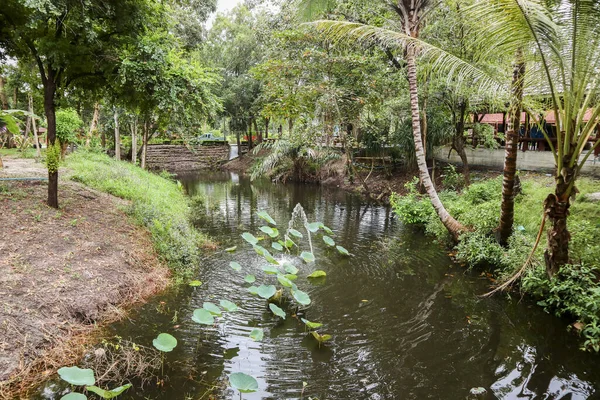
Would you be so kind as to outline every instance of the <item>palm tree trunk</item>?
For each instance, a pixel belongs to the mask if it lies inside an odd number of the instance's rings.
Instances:
[[[557,273],[562,266],[569,263],[569,244],[571,236],[567,228],[567,218],[569,214],[570,202],[571,194],[576,192],[575,183],[575,168],[568,167],[568,163],[572,157],[573,151],[571,151],[563,157],[563,165],[567,165],[556,178],[556,184],[555,193],[548,195],[544,203],[545,213],[551,224],[551,226],[547,233],[548,244],[544,254],[547,274],[551,277]]]
[[[458,240],[459,235],[468,230],[449,214],[441,202],[430,178],[426,162],[421,135],[418,94],[417,73],[416,60],[413,48],[409,48],[406,53],[407,73],[409,86],[411,109],[413,136],[420,178],[438,216],[445,227],[455,240]]]
[[[511,86],[512,97],[511,112],[511,128],[506,130],[505,157],[503,176],[503,183],[500,221],[497,231],[497,237],[498,241],[502,246],[506,246],[509,238],[513,232],[514,214],[515,180],[518,149],[518,141],[524,85],[523,79],[525,72],[525,64],[523,58],[523,51],[519,49],[516,56],[516,62],[513,73],[513,80]]]

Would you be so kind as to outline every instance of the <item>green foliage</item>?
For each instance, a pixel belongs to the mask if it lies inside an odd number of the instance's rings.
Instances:
[[[57,139],[53,145],[48,145],[46,152],[46,156],[45,163],[47,168],[50,173],[57,173],[61,162],[61,147],[60,143]]]
[[[503,249],[498,244],[494,237],[487,235],[480,231],[466,233],[462,235],[456,248],[457,252],[457,260],[471,266],[491,265],[494,266],[502,265],[503,253]]]
[[[77,130],[83,126],[83,122],[75,109],[69,108],[66,109],[61,109],[56,112],[56,136],[62,144],[64,144],[76,142],[77,138],[76,134]]]
[[[71,367],[63,367],[58,370],[58,373],[61,379],[73,385],[79,386],[80,385],[95,385],[95,380],[94,371],[90,369],[82,369],[76,366]]]
[[[158,350],[162,352],[171,352],[177,345],[177,340],[171,335],[167,333],[160,333],[153,341],[153,346]]]
[[[70,178],[101,191],[132,201],[131,205],[127,210],[138,222],[150,229],[155,248],[160,256],[173,270],[177,279],[187,280],[192,276],[197,264],[200,246],[207,244],[209,240],[192,227],[188,219],[190,200],[178,187],[176,183],[141,169],[129,163],[117,161],[105,155],[80,151],[72,154],[67,161],[67,166],[72,172]]]
[[[457,191],[461,189],[464,185],[464,176],[456,171],[456,167],[451,164],[444,168],[443,177],[443,184],[445,188]]]
[[[390,201],[393,208],[402,223],[406,225],[415,225],[424,227],[428,222],[434,210],[431,204],[431,202],[418,194],[417,187],[419,181],[416,177],[411,181],[404,185],[408,190],[408,194],[401,196],[395,193],[391,196]]]

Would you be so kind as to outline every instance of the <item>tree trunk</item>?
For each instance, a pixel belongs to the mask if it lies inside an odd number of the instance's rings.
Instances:
[[[252,132],[252,128],[253,118],[250,118],[247,128],[248,140],[248,147],[249,151],[252,149],[253,145]]]
[[[35,119],[35,117],[32,117],[32,124],[34,137],[36,152],[36,158],[38,161],[41,157],[41,153],[39,139],[37,131],[37,127]],[[34,112],[33,101],[33,96],[30,95],[29,99],[30,107],[30,111],[33,115]]]
[[[459,108],[458,119],[456,120],[455,131],[453,139],[453,146],[460,158],[463,165],[463,174],[465,186],[470,186],[470,170],[467,157],[465,148],[466,142],[464,134],[465,126],[465,121],[467,106],[467,101],[463,99],[460,102]]]
[[[142,148],[141,163],[140,165],[142,169],[146,169],[146,160],[148,141],[148,123],[146,119],[144,122],[143,135],[142,144]]]
[[[576,168],[563,167],[563,171],[560,171],[555,179],[556,183],[555,193],[548,195],[544,203],[545,214],[550,222],[551,226],[547,233],[548,244],[544,254],[547,274],[551,277],[557,273],[562,266],[569,263],[569,245],[571,236],[567,228],[567,218],[569,214],[570,202],[571,194],[578,192],[574,185],[576,177],[575,174]],[[563,157],[563,165],[568,165],[574,151],[572,150]]]
[[[4,111],[8,109],[8,98],[7,98],[5,90],[5,86],[6,82],[4,77],[0,76],[0,103],[1,107]]]
[[[415,52],[414,48],[408,48],[406,51],[407,75],[409,86],[411,108],[412,126],[416,155],[420,178],[436,212],[441,221],[453,238],[457,241],[460,234],[466,231],[466,228],[451,216],[447,211],[441,202],[430,178],[425,157],[420,128],[420,119],[418,95],[417,72]]]
[[[56,139],[56,126],[55,105],[54,101],[56,90],[55,71],[48,67],[48,75],[46,79],[44,79],[44,106],[47,123],[47,146],[54,146]],[[48,197],[47,202],[49,207],[58,208],[58,171],[49,171],[48,180]]]
[[[131,152],[132,156],[131,160],[134,165],[136,165],[137,159],[137,134],[138,120],[137,115],[136,115],[133,120],[131,126],[132,143],[132,147]]]
[[[262,132],[259,129],[257,121],[257,118],[253,119],[254,128],[257,133],[257,144],[259,144],[262,142],[263,138]]]
[[[120,136],[118,118],[118,113],[116,107],[114,110],[114,123],[115,121],[114,131],[115,159],[120,161],[121,160],[120,153]]]
[[[288,134],[290,138],[292,133],[293,127],[293,119],[291,118],[289,118],[289,132]]]
[[[505,156],[503,179],[502,197],[500,221],[497,231],[497,237],[498,241],[502,246],[506,246],[513,230],[514,216],[515,179],[518,150],[518,132],[520,124],[524,84],[525,64],[523,58],[523,51],[519,49],[516,55],[516,61],[513,73],[513,78],[511,86],[512,97],[511,106],[511,125],[510,129],[506,129]]]
[[[268,139],[269,128],[269,124],[270,120],[269,118],[265,118],[265,139]]]
[[[92,137],[94,136],[94,132],[98,129],[97,128],[99,117],[99,112],[100,106],[98,101],[94,105],[94,110],[92,119],[90,125],[89,131],[86,140],[85,146],[88,148],[90,147]]]

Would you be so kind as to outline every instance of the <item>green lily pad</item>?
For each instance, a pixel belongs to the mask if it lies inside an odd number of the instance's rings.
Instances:
[[[132,387],[132,384],[127,384],[122,386],[121,386],[111,390],[105,390],[100,388],[96,386],[86,386],[86,390],[95,393],[104,399],[111,399],[120,395],[128,389]]]
[[[297,280],[298,276],[294,274],[285,274],[284,276],[291,281]]]
[[[177,342],[176,338],[171,335],[167,333],[160,333],[153,341],[153,346],[160,351],[165,352],[169,352],[173,350],[177,346]]]
[[[327,334],[322,335],[315,331],[312,331],[311,333],[315,339],[317,339],[318,342],[321,343],[325,342],[331,339],[332,337],[331,335]]]
[[[58,370],[58,373],[61,379],[67,382],[72,385],[78,386],[85,385],[94,385],[95,383],[94,371],[91,369],[82,369],[76,366],[70,367],[63,367]]]
[[[327,245],[332,247],[335,246],[335,242],[334,241],[331,237],[324,235],[323,238],[323,240]]]
[[[254,295],[257,295],[258,293],[258,288],[255,286],[251,286],[247,288],[248,292],[249,292]]]
[[[238,306],[234,303],[230,301],[226,300],[222,300],[220,301],[220,305],[225,311],[232,312],[238,310]]]
[[[264,257],[268,262],[274,265],[279,265],[279,262],[270,254],[265,254]]]
[[[287,238],[283,244],[287,249],[291,248],[295,245],[297,245],[291,239]]]
[[[322,224],[318,222],[313,222],[315,223],[310,223],[306,225],[306,228],[312,233],[316,233],[319,229]]]
[[[343,247],[338,245],[336,248],[338,251],[340,253],[344,255],[348,256],[351,254],[348,251],[348,250]]]
[[[299,238],[303,238],[303,234],[297,230],[295,229],[290,229],[289,228],[288,233],[295,237]]]
[[[196,287],[201,286],[202,284],[202,282],[198,280],[193,280],[189,282],[189,286]]]
[[[277,225],[275,221],[273,219],[267,212],[263,211],[257,213],[258,217],[273,225]]]
[[[222,315],[220,308],[213,303],[211,302],[204,302],[202,307],[213,315],[220,316]]]
[[[202,309],[198,309],[194,310],[192,317],[193,321],[199,324],[209,325],[213,325],[215,321],[213,315],[207,310],[203,308]]]
[[[277,277],[278,280],[283,286],[288,287],[292,287],[292,282],[282,274],[278,274]]]
[[[242,234],[242,238],[252,245],[256,245],[258,243],[258,239],[253,235],[250,233],[246,232]]]
[[[329,228],[323,224],[321,222],[320,227],[320,228],[324,230],[327,234],[332,235],[333,235],[333,231]]]
[[[275,294],[277,290],[276,289],[274,285],[262,285],[257,288],[257,294],[261,297],[268,300],[270,298]]]
[[[270,253],[265,248],[259,245],[254,245],[253,248],[258,255],[263,256],[268,253],[269,255]]]
[[[326,272],[321,270],[317,270],[315,271],[309,275],[308,276],[307,278],[317,278],[324,277],[326,276]]]
[[[240,264],[234,261],[233,261],[229,264],[232,269],[236,271],[241,271],[242,268]]]
[[[281,244],[277,242],[273,242],[271,245],[272,248],[278,251],[283,251],[284,249],[284,248]]]
[[[290,274],[295,274],[298,272],[298,268],[294,266],[294,265],[288,262],[287,262],[283,264],[284,270]]]
[[[302,305],[308,305],[312,302],[308,294],[300,290],[292,290],[292,295],[297,302]]]
[[[279,269],[273,266],[267,265],[260,268],[267,274],[277,274],[280,272]]]
[[[237,373],[233,373],[229,375],[229,380],[230,384],[233,388],[238,390],[242,393],[250,393],[258,391],[258,383],[256,379],[249,375],[242,373]]]
[[[270,310],[277,316],[282,317],[280,318],[284,319],[286,318],[286,314],[281,308],[276,305],[272,303],[270,303],[269,306]]]
[[[259,227],[259,229],[266,234],[270,236],[274,232],[273,228],[266,226],[263,226]]]
[[[87,396],[84,395],[84,394],[73,392],[71,392],[66,395],[61,397],[60,400],[87,400]]]
[[[225,251],[230,253],[234,252],[237,248],[237,246],[231,246],[233,247],[226,248]]]
[[[248,275],[246,275],[244,279],[246,281],[244,282],[250,283],[250,284],[255,282],[256,280],[255,276],[250,274]]]
[[[250,338],[251,338],[255,341],[262,341],[263,337],[264,337],[264,333],[263,329],[258,328],[254,328],[250,333]]]
[[[301,253],[300,256],[304,261],[308,263],[316,261],[314,256],[313,253],[304,251],[304,252]]]
[[[323,325],[322,323],[312,322],[303,318],[301,318],[301,321],[310,329],[316,329],[322,326]]]

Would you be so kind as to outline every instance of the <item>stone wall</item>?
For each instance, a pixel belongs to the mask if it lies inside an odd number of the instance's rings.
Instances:
[[[517,169],[553,173],[555,166],[554,158],[551,151],[528,151],[524,152],[519,150],[517,158]],[[503,170],[505,149],[496,149],[496,150],[477,148],[478,149],[466,148],[467,157],[470,166],[479,166],[488,167],[499,170]],[[448,159],[449,147],[440,147],[435,150],[434,155],[435,159],[443,162],[447,162],[458,165],[462,165],[460,158],[454,150]],[[582,170],[582,174],[591,175],[600,177],[600,159],[595,159],[592,154],[586,162]]]
[[[165,170],[174,173],[197,171],[204,169],[218,169],[220,165],[228,160],[229,156],[229,144],[223,145],[198,146],[172,145],[148,145],[146,161],[148,169],[158,171]]]

